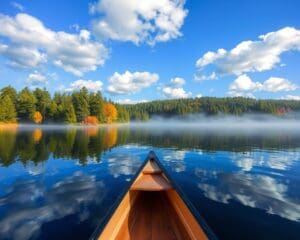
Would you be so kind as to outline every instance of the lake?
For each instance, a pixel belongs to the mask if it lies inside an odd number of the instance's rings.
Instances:
[[[300,126],[288,127],[284,124],[251,126],[247,124],[233,126],[229,124],[221,125],[171,124],[165,123],[126,125],[103,127],[36,126],[21,125],[18,129],[0,129],[0,239],[88,239],[123,190],[126,189],[150,150],[154,150],[169,173],[178,184],[211,228],[220,239],[300,239]]]

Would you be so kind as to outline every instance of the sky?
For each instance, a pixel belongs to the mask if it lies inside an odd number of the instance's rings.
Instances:
[[[154,100],[208,96],[219,97],[229,97],[242,96],[259,99],[300,99],[300,19],[299,15],[300,1],[296,0],[233,0],[229,1],[217,0],[130,0],[60,1],[56,0],[48,1],[29,0],[12,1],[0,0],[0,88],[9,85],[19,90],[25,87],[34,88],[47,88],[52,94],[57,91],[67,93],[85,86],[90,91],[101,91],[106,98],[122,103],[133,103]]]

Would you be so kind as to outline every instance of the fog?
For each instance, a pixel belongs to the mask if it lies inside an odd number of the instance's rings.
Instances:
[[[131,122],[130,125],[131,128],[146,128],[162,130],[164,129],[171,130],[171,129],[178,130],[184,129],[188,130],[197,131],[208,131],[233,132],[247,132],[251,131],[256,132],[262,132],[285,131],[293,133],[297,132],[298,134],[300,131],[300,116],[298,115],[280,117],[263,114],[249,114],[241,116],[223,115],[212,116],[208,116],[201,114],[196,114],[183,117],[179,117],[165,118],[158,116],[153,117],[149,121],[145,122]]]
[[[239,132],[272,132],[285,131],[293,133],[300,133],[300,114],[295,114],[287,116],[273,116],[269,114],[249,114],[241,116],[226,115],[208,116],[201,114],[195,114],[182,117],[168,117],[154,116],[149,121],[143,122],[136,122],[132,121],[129,123],[121,123],[106,125],[108,124],[98,125],[82,125],[52,124],[42,124],[38,125],[34,124],[19,124],[19,130],[32,130],[38,128],[51,131],[72,129],[74,128],[79,129],[105,127],[112,127],[138,129],[148,129],[161,131],[164,130],[177,130],[200,131],[207,131],[230,132],[234,133]]]

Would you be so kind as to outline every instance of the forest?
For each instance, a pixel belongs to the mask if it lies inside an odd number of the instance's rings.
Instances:
[[[172,117],[175,116],[186,116],[186,115],[202,113],[206,115],[215,115],[220,114],[227,115],[240,115],[248,113],[270,114],[278,116],[284,116],[292,112],[296,112],[300,110],[300,101],[292,100],[281,100],[269,99],[259,100],[250,98],[238,97],[217,98],[215,97],[203,97],[199,98],[176,99],[170,100],[161,100],[130,105],[124,105],[125,109],[129,114],[131,120],[141,121],[145,121],[154,116]]]
[[[192,114],[202,113],[206,115],[228,114],[235,115],[241,115],[247,113],[260,113],[284,116],[291,112],[296,112],[300,110],[300,101],[292,100],[256,99],[240,97],[226,98],[207,97],[183,99],[161,100],[135,104],[118,104],[104,98],[101,92],[90,92],[84,87],[77,91],[65,93],[56,92],[52,95],[45,89],[36,88],[35,90],[25,88],[18,92],[11,85],[0,89],[0,123],[30,122],[39,123],[64,123],[71,124],[75,123],[90,124],[137,121],[146,121],[155,116],[171,117],[176,116],[186,116]]]
[[[18,92],[13,87],[9,86],[1,89],[0,92],[0,122],[5,123],[25,122],[28,123],[32,122],[37,123],[64,123],[71,124],[76,123],[91,124],[120,122],[129,122],[129,117],[128,113],[122,105],[115,104],[103,98],[101,92],[90,92],[85,88],[69,93],[62,93],[56,92],[52,97],[46,89],[41,89],[37,88],[32,91],[27,88],[25,88]]]

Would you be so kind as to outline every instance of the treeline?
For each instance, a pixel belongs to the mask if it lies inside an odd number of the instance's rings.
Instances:
[[[89,124],[119,122],[129,122],[129,115],[125,108],[119,105],[106,100],[99,91],[95,93],[89,91],[85,88],[69,93],[60,93],[56,92],[52,98],[50,94],[46,89],[41,89],[37,88],[32,91],[27,88],[25,88],[18,92],[13,87],[10,86],[0,89],[0,122],[8,123],[23,122],[33,122],[37,123],[46,122],[82,123]]]
[[[156,115],[167,117],[176,116],[181,116],[198,113],[203,113],[207,115],[226,114],[239,115],[247,113],[264,113],[276,115],[284,115],[292,111],[300,111],[300,101],[292,100],[255,100],[257,99],[239,97],[231,98],[202,97],[202,98],[179,99],[171,100],[162,100],[143,103],[132,105],[123,105],[129,114],[131,120],[144,121]]]

